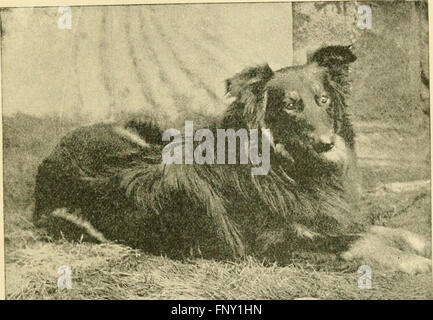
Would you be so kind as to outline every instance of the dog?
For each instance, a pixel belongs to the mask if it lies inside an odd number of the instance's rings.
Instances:
[[[349,46],[327,46],[313,52],[305,65],[288,67],[274,71],[266,64],[247,68],[226,81],[226,92],[233,100],[218,123],[209,127],[214,133],[216,128],[231,129],[268,129],[269,134],[260,136],[260,142],[267,138],[270,145],[270,171],[262,175],[251,175],[252,164],[167,164],[162,161],[162,152],[165,146],[161,127],[155,121],[134,119],[123,123],[98,124],[77,129],[64,137],[49,157],[39,166],[36,178],[34,222],[44,226],[53,234],[68,233],[75,237],[85,231],[98,241],[116,241],[152,253],[178,258],[190,255],[218,259],[238,259],[250,255],[269,261],[288,263],[296,250],[338,253],[343,259],[368,261],[410,273],[425,272],[432,268],[428,257],[428,245],[416,235],[377,227],[366,231],[365,223],[356,210],[361,185],[356,163],[355,134],[350,119],[347,102],[351,86],[348,79],[349,65],[357,59]]]

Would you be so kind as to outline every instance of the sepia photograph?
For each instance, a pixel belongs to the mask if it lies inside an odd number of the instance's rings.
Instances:
[[[48,5],[0,8],[2,144],[4,253],[4,299],[8,300],[433,300],[432,261],[431,153],[429,77],[429,1],[385,1],[339,1],[207,3]],[[167,315],[178,316],[262,315],[261,303],[231,303],[210,308],[174,303]]]

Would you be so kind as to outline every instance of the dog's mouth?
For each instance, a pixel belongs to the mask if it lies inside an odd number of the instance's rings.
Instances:
[[[335,146],[334,143],[328,143],[318,142],[313,145],[314,150],[319,154],[324,153],[331,151],[334,147]]]
[[[345,163],[348,159],[348,151],[345,144],[344,140],[340,137],[336,137],[334,143],[328,144],[330,143],[317,143],[313,145],[313,148],[319,157],[327,162],[334,163]]]

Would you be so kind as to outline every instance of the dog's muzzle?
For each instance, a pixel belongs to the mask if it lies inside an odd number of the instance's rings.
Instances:
[[[328,143],[318,142],[314,144],[314,150],[318,153],[322,153],[330,151],[334,148],[335,144],[333,143]]]

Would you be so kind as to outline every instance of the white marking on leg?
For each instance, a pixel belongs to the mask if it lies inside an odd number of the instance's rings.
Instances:
[[[55,209],[51,214],[52,216],[61,218],[66,220],[86,230],[87,233],[91,236],[97,240],[102,243],[107,243],[111,242],[107,240],[102,233],[97,230],[87,221],[81,218],[74,214],[68,212],[66,208]]]
[[[113,129],[115,133],[129,141],[141,147],[146,148],[150,148],[150,144],[145,141],[144,139],[134,132],[128,130],[118,126],[117,126]]]

